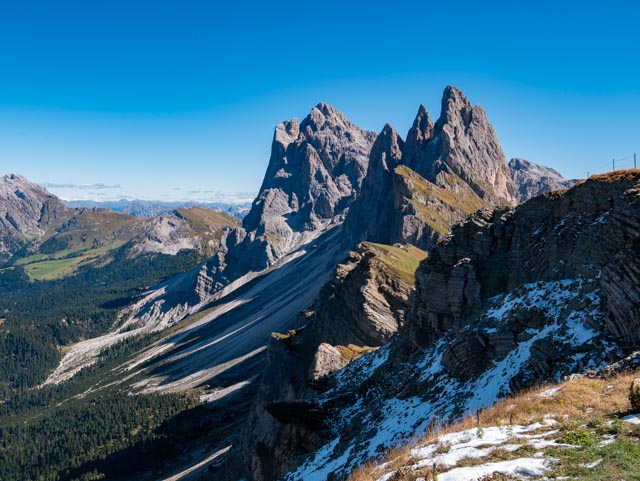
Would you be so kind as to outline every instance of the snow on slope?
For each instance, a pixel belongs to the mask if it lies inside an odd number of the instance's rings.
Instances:
[[[287,476],[287,480],[322,481],[332,473],[345,473],[390,447],[399,445],[414,436],[421,436],[432,423],[450,422],[489,406],[509,394],[513,377],[533,375],[532,352],[537,342],[560,344],[566,355],[558,364],[553,374],[558,379],[579,369],[596,368],[606,364],[606,350],[615,348],[602,339],[596,327],[604,322],[604,313],[600,310],[601,296],[593,281],[580,278],[549,282],[540,282],[524,285],[513,292],[493,298],[477,324],[490,332],[503,328],[519,311],[541,312],[548,320],[538,328],[528,327],[524,340],[520,342],[504,357],[491,361],[484,371],[472,379],[463,381],[451,375],[443,362],[445,354],[455,335],[450,333],[401,367],[388,367],[388,357],[393,354],[393,343],[359,359],[335,375],[336,387],[323,395],[320,402],[329,407],[347,391],[345,404],[333,418],[333,440],[311,455],[303,465]],[[599,342],[605,349],[588,349],[592,342]],[[364,384],[371,387],[358,391],[357,387]],[[376,383],[366,384],[375,375]]]

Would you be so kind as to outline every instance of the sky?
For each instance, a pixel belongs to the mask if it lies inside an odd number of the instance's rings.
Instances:
[[[566,177],[577,178],[610,169],[614,157],[618,167],[630,166],[632,153],[640,151],[640,10],[635,1],[413,1],[231,2],[184,0],[179,1],[29,1],[0,2],[0,173],[19,172],[65,198],[247,201],[258,191],[266,168],[275,124],[293,117],[303,118],[320,100],[333,105],[359,126],[379,132],[387,121],[406,134],[421,103],[437,119],[443,88],[449,84],[459,87],[474,104],[482,104],[500,139],[507,158],[521,157],[554,167]]]

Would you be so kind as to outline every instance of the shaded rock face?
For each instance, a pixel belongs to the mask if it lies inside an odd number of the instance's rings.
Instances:
[[[361,197],[352,206],[345,222],[345,230],[348,241],[354,245],[363,240],[369,240],[389,244],[402,240],[392,233],[392,226],[398,214],[395,206],[393,185],[394,179],[394,170],[402,163],[402,150],[404,142],[394,128],[387,124],[374,142],[371,150],[367,175],[363,182]]]
[[[304,401],[324,411],[326,430],[322,446],[299,461],[298,466],[283,478],[287,480],[345,479],[352,469],[389,446],[400,444],[415,433],[422,433],[435,422],[449,422],[494,403],[498,399],[532,384],[560,380],[564,376],[602,367],[638,349],[640,342],[640,265],[638,261],[640,232],[640,171],[628,171],[593,177],[564,192],[543,194],[512,210],[479,213],[453,229],[451,236],[434,248],[416,271],[416,290],[402,329],[385,346],[324,377],[315,396]]]
[[[50,227],[62,222],[70,216],[71,209],[67,208],[54,196],[45,189],[36,184],[30,182],[22,176],[17,174],[9,174],[0,178],[0,260],[6,260],[27,242],[41,238]]]
[[[230,479],[234,476],[246,476],[254,480],[267,480],[278,479],[297,465],[301,457],[315,451],[326,442],[329,429],[325,422],[326,414],[313,400],[327,375],[342,368],[363,353],[388,341],[402,324],[406,313],[413,282],[393,271],[382,259],[382,250],[367,244],[361,244],[335,270],[334,278],[324,286],[312,308],[301,315],[299,322],[303,328],[285,335],[277,335],[272,338],[267,351],[267,365],[262,377],[261,385],[239,442],[235,449],[230,473],[225,473],[223,479]]]
[[[473,106],[461,92],[453,87],[447,87],[444,92],[440,117],[435,125],[422,105],[404,143],[392,126],[386,125],[372,148],[367,176],[363,184],[362,193],[350,211],[345,222],[348,242],[352,244],[365,240],[389,244],[398,243],[410,243],[424,249],[430,249],[438,239],[449,232],[453,224],[462,220],[475,211],[501,205],[514,205],[517,200],[517,193],[508,171],[505,158],[496,135],[481,106]]]
[[[551,168],[528,161],[524,159],[515,158],[510,160],[508,166],[511,177],[518,191],[520,202],[524,202],[543,193],[548,192],[567,189],[579,182],[577,179],[564,179],[558,172]]]

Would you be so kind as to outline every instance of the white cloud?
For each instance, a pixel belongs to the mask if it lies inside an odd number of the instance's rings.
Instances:
[[[112,189],[121,189],[120,184],[110,185],[102,183],[88,184],[73,184],[69,183],[65,184],[59,184],[47,182],[40,183],[40,185],[46,188],[63,189],[74,189],[89,190]]]

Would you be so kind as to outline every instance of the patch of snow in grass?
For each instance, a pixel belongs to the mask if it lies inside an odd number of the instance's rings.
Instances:
[[[597,466],[603,461],[603,458],[601,458],[591,463],[586,464],[582,464],[581,466],[589,469],[595,468]]]
[[[636,425],[640,424],[640,418],[636,415],[629,415],[625,417],[624,416],[623,421],[633,424],[637,424]]]
[[[560,388],[550,388],[538,394],[538,397],[541,398],[546,399],[550,399],[555,398],[556,394],[560,391]]]
[[[480,429],[476,428],[440,436],[436,442],[422,447],[411,449],[411,457],[418,460],[412,467],[417,469],[432,466],[454,466],[461,460],[465,458],[483,458],[491,454],[497,448],[514,451],[520,448],[523,444],[503,444],[508,441],[518,439],[527,439],[532,441],[528,443],[539,449],[550,446],[570,446],[562,444],[558,444],[551,440],[537,440],[558,433],[558,430],[532,435],[527,433],[537,430],[545,426],[539,423],[535,423],[528,426],[514,425],[503,427],[491,427]],[[441,453],[437,452],[443,450],[443,446],[448,448],[445,452]]]
[[[598,444],[598,447],[603,447],[612,444],[616,441],[616,436],[611,434],[608,434],[603,436],[605,439]]]
[[[476,481],[496,473],[500,473],[509,476],[542,476],[547,469],[547,461],[539,458],[519,458],[514,460],[494,462],[470,467],[455,468],[449,471],[438,474],[438,481]]]

